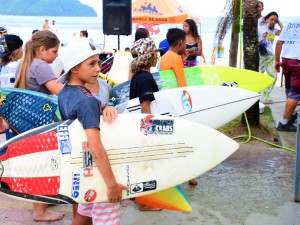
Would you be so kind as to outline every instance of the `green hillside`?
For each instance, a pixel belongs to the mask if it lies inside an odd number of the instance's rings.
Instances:
[[[0,0],[0,15],[9,15],[32,16],[63,16],[74,17],[78,16],[87,17],[93,17],[97,16],[96,11],[91,7],[83,4],[78,0]]]

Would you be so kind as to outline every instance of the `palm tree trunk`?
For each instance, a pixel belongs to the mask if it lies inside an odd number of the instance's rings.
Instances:
[[[244,60],[245,68],[250,70],[257,71],[259,70],[259,64],[258,43],[257,21],[257,0],[244,0],[243,9],[243,42]]]
[[[242,0],[234,0],[233,5],[233,16],[232,29],[231,36],[230,49],[229,62],[229,66],[233,67],[237,67],[238,48],[239,44],[240,25],[240,5]]]
[[[258,44],[257,21],[257,0],[243,0],[243,43],[244,63],[245,69],[256,71],[260,70],[259,69],[259,63]],[[259,125],[259,102],[257,102],[248,110],[246,112],[248,119],[250,125]],[[241,121],[243,122],[244,117]]]

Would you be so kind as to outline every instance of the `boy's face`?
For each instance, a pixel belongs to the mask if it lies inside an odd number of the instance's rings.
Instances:
[[[183,54],[184,54],[186,47],[186,37],[184,40],[180,40],[178,43],[178,50],[179,48],[178,54],[182,55]]]
[[[77,79],[84,84],[84,83],[88,83],[92,84],[97,82],[98,75],[100,71],[99,62],[99,55],[94,55],[90,57],[77,66],[76,69]]]

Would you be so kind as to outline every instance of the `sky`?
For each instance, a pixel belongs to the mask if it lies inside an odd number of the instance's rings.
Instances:
[[[201,17],[219,17],[224,7],[226,0],[176,0],[181,4],[185,6],[196,13]],[[279,17],[299,16],[299,0],[263,0],[264,6],[264,10],[261,14],[265,15],[272,11],[278,12]],[[102,14],[102,0],[79,0],[84,4],[92,6],[97,12],[100,17]]]

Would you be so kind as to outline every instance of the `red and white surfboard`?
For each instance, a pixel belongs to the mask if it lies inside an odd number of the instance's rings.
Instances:
[[[185,182],[206,172],[224,160],[238,148],[238,144],[226,136],[208,127],[183,119],[157,115],[133,114],[119,115],[115,123],[108,125],[101,120],[100,126],[101,134],[101,139],[106,150],[115,176],[118,182],[128,186],[128,191],[124,191],[123,198],[132,198],[158,192]],[[1,184],[0,191],[11,196],[28,200],[52,203],[82,203],[107,201],[106,190],[106,185],[89,152],[85,132],[78,120],[60,122],[34,129],[14,137],[0,146],[0,180]]]

